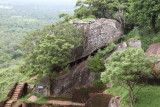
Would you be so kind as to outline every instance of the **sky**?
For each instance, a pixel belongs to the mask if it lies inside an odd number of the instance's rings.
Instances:
[[[1,1],[4,2],[8,2],[12,3],[17,2],[30,3],[60,3],[58,4],[63,3],[65,3],[63,2],[68,3],[76,3],[77,0],[0,0],[1,3]]]
[[[53,6],[58,7],[65,7],[74,8],[77,0],[0,0],[0,6],[2,3],[11,4],[23,4],[21,5],[26,4],[40,5],[44,5],[45,6],[46,5],[51,6],[55,7]]]

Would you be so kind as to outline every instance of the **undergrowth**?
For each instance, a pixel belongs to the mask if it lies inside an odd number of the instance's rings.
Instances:
[[[148,47],[150,45],[154,43],[160,42],[160,32],[159,32],[155,34],[150,27],[146,27],[142,28],[135,28],[130,32],[126,35],[124,35],[122,43],[124,41],[126,41],[131,38],[132,38],[136,39],[141,40],[142,44],[142,49],[146,51],[146,50]]]
[[[41,95],[29,94],[24,97],[20,99],[18,99],[18,101],[25,102],[38,103],[46,103],[46,100],[47,96]],[[38,100],[33,102],[26,100],[32,96],[36,96]]]
[[[13,68],[15,69],[8,69],[0,72],[0,101],[4,99],[4,97],[5,99],[7,95],[10,90],[16,82],[21,82],[26,80],[30,77],[28,77],[19,72],[18,68]]]
[[[160,105],[160,96],[159,98],[160,94],[160,87],[155,85],[147,85],[141,89],[137,95],[136,93],[136,100],[133,106],[134,107],[159,107]],[[107,93],[112,94],[116,96],[120,96],[121,98],[121,107],[128,107],[126,106],[130,104],[128,90],[125,89],[119,86],[115,86],[115,87],[108,89],[107,89],[105,93]],[[140,86],[136,86],[137,89]]]

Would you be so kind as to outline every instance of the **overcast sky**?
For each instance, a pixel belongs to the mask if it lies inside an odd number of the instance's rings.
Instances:
[[[76,3],[77,0],[0,0],[0,2],[3,1],[5,1],[6,3],[6,1],[11,3],[14,2],[29,2],[36,3],[34,2],[39,3],[37,2],[42,3],[65,3],[63,2],[68,3]]]
[[[44,5],[55,7],[61,7],[62,9],[62,7],[66,8],[66,7],[70,8],[74,8],[77,0],[0,0],[0,5],[4,3],[7,4],[5,3],[10,4],[23,4],[21,5],[25,4],[29,4],[30,6],[30,4],[37,5],[41,5],[46,6]]]

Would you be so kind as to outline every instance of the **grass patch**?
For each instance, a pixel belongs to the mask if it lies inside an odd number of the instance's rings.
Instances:
[[[154,86],[148,85],[150,86],[147,86],[143,88],[142,89],[137,95],[136,98],[136,102],[134,106],[135,107],[160,107],[160,86]]]
[[[156,33],[153,33],[152,29],[150,27],[147,27],[143,28],[137,28],[133,29],[133,30],[123,37],[123,41],[121,42],[126,41],[131,38],[141,40],[142,44],[142,49],[146,50],[150,44],[151,44],[155,43],[160,42],[160,32],[155,34]]]
[[[30,77],[26,77],[28,76],[22,74],[22,73],[19,72],[18,67],[17,68],[11,69],[7,69],[0,72],[0,101],[4,99],[4,97],[5,99],[7,95],[10,90],[16,82],[21,82],[26,80]]]
[[[20,99],[18,99],[18,101],[25,102],[34,103],[38,103],[42,104],[46,103],[47,96],[41,95],[29,94],[24,97]],[[31,96],[35,96],[39,99],[38,100],[33,102],[26,100],[31,97]]]
[[[138,94],[136,96],[136,101],[133,107],[160,107],[160,86],[152,85],[148,85],[146,86],[140,90]],[[107,89],[106,93],[108,93],[112,94],[116,96],[121,96],[121,106],[123,107],[127,107],[125,106],[130,104],[129,99],[129,95],[127,90],[121,87],[112,87],[114,88]],[[135,87],[137,88],[140,86]]]

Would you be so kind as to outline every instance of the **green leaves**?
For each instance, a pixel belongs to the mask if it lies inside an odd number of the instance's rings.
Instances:
[[[40,73],[44,76],[51,73],[51,71],[57,71],[64,70],[68,63],[69,63],[69,59],[68,59],[71,53],[71,49],[81,44],[82,38],[82,31],[76,28],[68,23],[58,23],[54,26],[48,26],[42,30],[41,31],[37,31],[28,35],[24,40],[23,44],[25,55],[25,57],[24,55],[26,61],[25,65],[22,66],[21,69],[22,72],[30,72],[31,74]]]
[[[143,50],[141,49],[129,48],[123,51],[119,51],[114,53],[108,61],[107,59],[106,66],[105,64],[107,70],[101,74],[101,79],[105,84],[108,81],[113,81],[114,83],[125,82],[129,80],[133,80],[139,78],[139,75],[136,75],[140,73],[140,75],[147,74],[152,71],[152,61],[149,61],[151,60],[147,58]]]
[[[92,58],[91,57],[89,58],[88,59],[87,67],[93,71],[93,72],[98,73],[101,71],[103,71],[105,68],[103,61],[104,60],[101,60],[99,56],[96,56]]]
[[[158,0],[130,0],[131,7],[130,5],[129,9],[130,13],[129,16],[129,20],[131,20],[133,24],[134,21],[134,24],[138,24],[142,26],[144,26],[144,24],[150,24],[152,20],[152,16],[154,16],[155,14],[155,16],[159,15],[160,11],[160,1]]]

